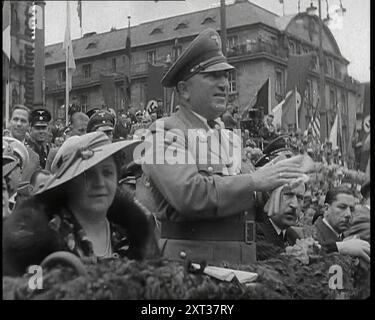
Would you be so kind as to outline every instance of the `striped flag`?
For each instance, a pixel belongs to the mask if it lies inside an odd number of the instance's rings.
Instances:
[[[308,125],[308,129],[311,129],[314,137],[320,140],[320,113],[318,109],[316,107],[313,115]]]

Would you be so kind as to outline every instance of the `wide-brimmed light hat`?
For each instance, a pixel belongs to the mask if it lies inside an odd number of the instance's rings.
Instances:
[[[93,132],[80,136],[75,136],[71,137],[65,141],[58,151],[52,163],[51,168],[52,176],[46,183],[43,189],[39,190],[36,194],[40,194],[46,191],[57,187],[73,179],[94,166],[121,150],[123,153],[126,163],[133,160],[133,152],[136,146],[143,141],[137,140],[126,140],[112,143],[107,135],[102,132]]]
[[[23,168],[28,164],[29,160],[29,155],[27,149],[23,143],[16,139],[12,137],[3,137],[3,158],[18,159],[19,161],[20,167]]]

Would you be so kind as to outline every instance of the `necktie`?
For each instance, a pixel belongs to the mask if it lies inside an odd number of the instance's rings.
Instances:
[[[284,241],[284,236],[283,232],[280,232],[279,236],[282,241],[284,242],[285,240]]]

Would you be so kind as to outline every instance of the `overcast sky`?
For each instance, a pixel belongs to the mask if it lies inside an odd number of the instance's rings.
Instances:
[[[211,5],[219,4],[221,0],[196,0],[174,1],[160,1],[156,2],[151,1],[82,1],[83,19],[83,33],[95,31],[99,33],[109,31],[113,26],[118,29],[127,27],[127,16],[131,15],[131,26],[144,22],[209,8]],[[349,74],[360,81],[370,81],[370,0],[342,0],[343,5],[347,10],[343,20],[343,27],[332,31],[344,57],[350,61],[349,68]],[[64,41],[66,1],[46,1],[45,41],[47,45]],[[70,1],[72,39],[79,38],[81,34],[77,12],[77,1]],[[279,15],[283,15],[283,7],[279,0],[251,0],[255,3]],[[285,0],[285,14],[298,13],[298,0]],[[310,0],[300,0],[301,11],[305,10],[310,4]],[[328,0],[329,6],[339,5],[341,0]],[[322,0],[323,17],[326,17],[326,1]],[[316,6],[319,1],[313,0]],[[233,2],[233,0],[227,0],[227,2]]]

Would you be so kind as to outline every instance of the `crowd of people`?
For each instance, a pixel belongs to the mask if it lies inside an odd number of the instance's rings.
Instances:
[[[69,127],[65,127],[62,120],[51,121],[51,114],[45,109],[30,110],[22,105],[13,105],[8,128],[3,130],[3,275],[22,275],[30,264],[40,264],[49,254],[59,251],[67,251],[79,257],[83,262],[117,258],[142,259],[161,256],[175,260],[205,261],[209,264],[219,265],[225,262],[244,264],[273,257],[306,236],[307,229],[326,252],[337,252],[359,258],[369,264],[370,259],[370,178],[361,172],[354,177],[345,165],[339,150],[333,150],[329,143],[321,144],[308,129],[306,133],[296,130],[288,135],[275,129],[271,115],[266,116],[258,137],[249,134],[249,130],[241,130],[241,136],[230,134],[241,127],[238,108],[227,104],[228,86],[228,71],[233,68],[222,54],[220,38],[216,31],[208,28],[196,38],[170,68],[161,81],[164,87],[176,87],[180,103],[177,111],[168,116],[162,113],[157,105],[151,105],[145,110],[134,110],[116,115],[106,108],[93,109],[86,113],[78,111],[71,114]],[[137,163],[133,157],[135,149],[141,144],[146,134],[152,137],[151,153],[155,160],[162,151],[165,157],[164,162]],[[207,142],[209,156],[206,162],[200,162],[196,146],[186,142],[191,131],[198,132],[199,141]],[[182,153],[196,161],[176,164],[175,153]],[[224,149],[229,145],[242,150],[240,159],[230,157],[230,150]],[[215,141],[223,148],[217,155],[212,147]],[[171,131],[175,134],[172,139],[166,138]],[[172,145],[174,152],[167,152]]]

